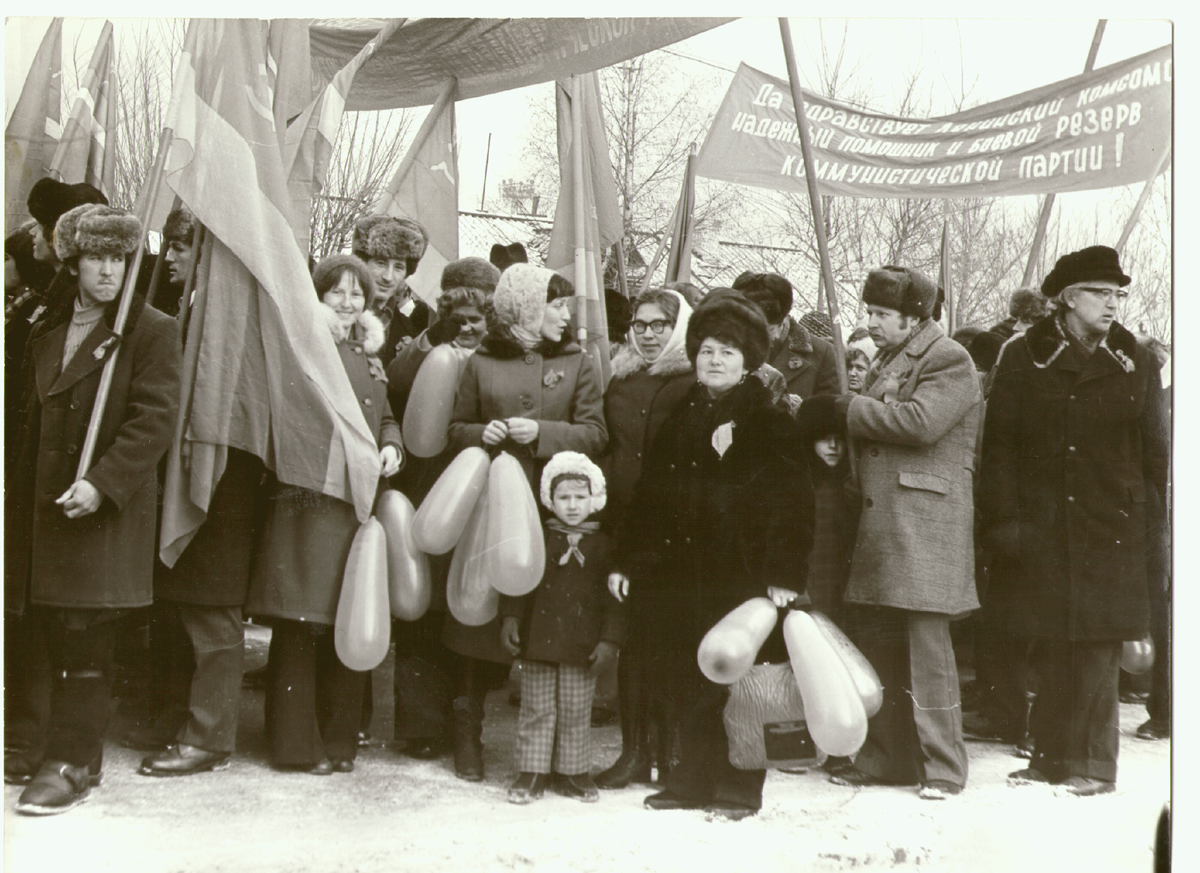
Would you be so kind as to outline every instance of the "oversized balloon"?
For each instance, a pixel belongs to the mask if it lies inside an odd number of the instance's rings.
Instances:
[[[698,649],[697,658],[701,670],[707,678],[716,683],[728,685],[738,681],[753,665],[759,651],[777,622],[777,608],[769,598],[757,597],[743,603],[720,620],[706,633]]]
[[[414,541],[420,550],[431,555],[445,554],[451,550],[459,540],[487,482],[489,462],[487,452],[482,448],[473,446],[465,449],[458,454],[434,484],[416,512],[413,528]]]
[[[485,624],[498,614],[499,594],[490,584],[486,574],[486,563],[485,545],[488,511],[487,491],[485,486],[485,492],[478,501],[452,557],[447,584],[447,600],[450,613],[461,623],[468,626],[479,626]]]
[[[1151,639],[1148,635],[1145,639],[1134,641],[1127,641],[1123,642],[1122,656],[1120,664],[1121,669],[1128,673],[1135,675],[1147,672],[1153,665],[1155,657],[1154,647]]]
[[[799,688],[810,733],[815,744],[829,756],[851,756],[860,749],[867,735],[867,718],[863,702],[845,666],[810,614],[792,610],[784,620],[783,633],[796,681]]]
[[[361,525],[353,540],[344,573],[334,628],[335,651],[344,665],[353,670],[362,671],[371,670],[382,662],[387,653],[390,641],[390,619],[388,603],[387,559],[384,529],[379,521],[373,517]]]
[[[502,452],[492,461],[489,471],[487,494],[488,508],[485,546],[487,557],[487,574],[491,585],[500,593],[511,596],[522,596],[533,590],[541,580],[545,566],[545,547],[543,530],[533,494],[520,462],[506,452]]]
[[[418,549],[413,539],[414,508],[406,496],[399,491],[388,489],[380,496],[376,505],[375,516],[383,527],[386,539],[389,602],[392,616],[408,621],[414,621],[422,617],[428,609],[431,598],[431,581],[428,557]]]
[[[405,446],[414,457],[431,458],[442,452],[447,446],[449,425],[459,378],[459,366],[458,357],[449,344],[434,346],[422,363],[415,378],[403,416],[402,433]]]
[[[840,658],[846,668],[863,703],[867,718],[873,717],[882,708],[883,690],[878,675],[870,663],[830,618],[818,611],[810,611],[810,615]]]

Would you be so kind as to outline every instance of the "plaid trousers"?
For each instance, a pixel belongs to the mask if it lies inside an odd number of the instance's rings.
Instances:
[[[591,709],[596,680],[586,668],[562,664],[523,660],[519,664],[521,676],[521,705],[518,723],[518,771],[547,774],[553,772],[569,775],[587,774],[591,763],[590,729]]]

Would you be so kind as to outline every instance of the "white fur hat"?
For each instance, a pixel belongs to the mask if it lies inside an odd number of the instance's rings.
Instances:
[[[571,451],[563,451],[555,454],[546,465],[542,472],[540,492],[541,501],[546,508],[553,510],[551,487],[555,478],[564,474],[570,474],[585,478],[589,483],[593,501],[592,508],[595,513],[603,509],[606,503],[606,483],[602,472],[598,466],[583,454]]]

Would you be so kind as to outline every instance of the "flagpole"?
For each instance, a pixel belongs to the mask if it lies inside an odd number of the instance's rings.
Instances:
[[[1030,255],[1022,279],[1022,288],[1031,285],[1034,281],[1037,262],[1047,229],[1050,216],[1056,197],[1052,192],[1047,194],[1043,202],[1031,248]],[[1085,64],[1083,72],[1088,73],[1093,69],[1101,41],[1106,25],[1106,19],[1099,19]]]
[[[572,89],[571,108],[572,142],[573,215],[574,229],[574,267],[578,341],[585,352],[588,353],[587,336],[586,282],[587,278],[584,191],[582,100],[583,89],[581,77],[576,75],[571,78]]]
[[[944,199],[943,204],[944,213],[939,270],[939,284],[944,290],[947,313],[947,321],[948,333],[952,336],[956,329],[956,307],[950,280],[950,269],[948,248],[949,240],[948,236],[949,226],[949,201]]]
[[[112,330],[117,336],[121,337],[132,306],[137,279],[145,249],[146,237],[144,229],[150,220],[164,171],[167,156],[173,140],[173,130],[166,126],[161,132],[157,155],[150,175],[149,194],[143,205],[143,215],[138,216],[143,228],[135,254],[127,269],[116,316]],[[109,356],[103,368],[84,442],[81,449],[76,481],[83,478],[91,466],[98,439],[100,427],[114,376],[115,366],[121,347],[119,340],[117,346]]]
[[[1122,253],[1125,246],[1151,194],[1154,183],[1158,176],[1162,171],[1171,154],[1172,146],[1169,141],[1148,179],[1115,247],[1118,253]]]
[[[614,260],[616,261],[619,290],[622,297],[629,299],[628,283],[625,265],[625,254],[623,244],[623,240],[619,240],[614,244],[615,250],[615,255]]]
[[[661,261],[668,239],[672,238],[677,219],[680,206],[677,202],[671,219],[663,233],[653,259],[646,271],[641,284],[639,293],[644,292],[648,289],[654,272]]]
[[[194,230],[193,247],[193,254],[181,297],[181,303],[179,316],[181,337],[185,344],[195,302],[192,297],[201,262],[205,256],[205,245],[209,242],[207,230],[204,225],[197,222]],[[211,251],[207,255],[211,259]],[[207,283],[203,290],[207,291]]]
[[[848,380],[838,307],[822,213],[822,207],[812,153],[812,149],[802,93],[799,84],[799,74],[790,31],[790,25],[786,17],[779,17],[779,23],[800,139],[806,179],[821,265],[832,326],[833,341],[840,393],[848,392]]]

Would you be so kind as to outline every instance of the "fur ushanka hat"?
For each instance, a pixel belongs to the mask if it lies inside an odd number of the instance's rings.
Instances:
[[[191,212],[185,206],[180,206],[169,213],[163,227],[162,236],[166,242],[176,241],[191,245],[194,237],[195,221]]]
[[[417,261],[424,255],[428,240],[428,234],[420,224],[407,218],[398,218],[382,215],[373,215],[361,220],[355,225],[351,247],[354,254],[364,261],[374,258],[402,260],[411,267],[409,274],[415,270]]]
[[[555,454],[543,469],[540,486],[540,500],[547,509],[553,510],[552,493],[556,480],[562,477],[582,479],[588,481],[592,498],[592,513],[598,512],[603,509],[606,503],[606,483],[602,472],[599,467],[586,456],[575,451],[563,451]]]
[[[1119,287],[1127,287],[1132,279],[1122,271],[1116,250],[1106,246],[1091,246],[1064,256],[1058,259],[1053,269],[1045,278],[1041,287],[1042,293],[1048,298],[1057,296],[1064,288],[1077,283],[1089,281],[1105,281],[1114,283]]]
[[[733,289],[739,291],[749,300],[754,303],[761,309],[769,324],[778,325],[791,311],[794,299],[794,292],[791,284],[784,276],[774,273],[758,273],[745,271],[736,278],[732,285]]]
[[[142,234],[142,226],[136,217],[122,210],[99,204],[86,204],[69,210],[60,217],[55,228],[55,252],[61,262],[86,254],[99,255],[128,255],[137,250]]]
[[[695,309],[688,323],[685,345],[688,357],[694,367],[701,344],[705,339],[711,337],[734,346],[743,353],[745,370],[754,372],[765,362],[769,347],[769,334],[767,322],[760,309],[733,290],[719,293],[720,289],[714,289]]]
[[[920,272],[906,267],[888,265],[869,272],[863,287],[862,298],[864,304],[880,306],[896,310],[907,316],[915,317],[922,320],[937,316],[939,290],[937,284]]]
[[[60,217],[73,208],[86,204],[108,205],[108,199],[97,189],[88,183],[67,184],[48,177],[41,178],[31,187],[27,200],[27,208],[30,215],[45,228],[54,228]]]

